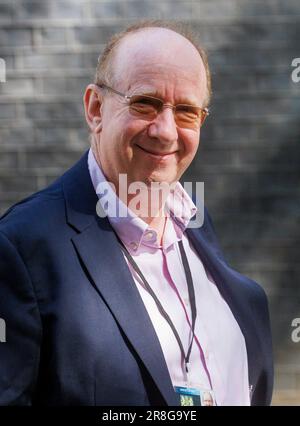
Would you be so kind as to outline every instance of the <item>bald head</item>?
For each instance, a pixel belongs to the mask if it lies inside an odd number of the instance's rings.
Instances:
[[[158,72],[163,72],[166,67],[170,73],[174,72],[180,68],[183,77],[190,78],[192,76],[202,82],[204,91],[207,85],[205,68],[201,56],[193,44],[183,36],[169,29],[163,28],[144,28],[136,32],[128,34],[122,39],[115,52],[113,60],[114,82],[124,80],[125,75],[128,80],[132,81],[137,67],[143,67],[146,76],[148,69],[154,69]]]
[[[210,73],[206,55],[199,43],[197,37],[191,33],[189,28],[181,24],[165,21],[149,21],[140,22],[129,27],[124,31],[113,36],[105,48],[103,53],[99,59],[95,80],[96,85],[103,82],[114,86],[118,82],[123,80],[124,76],[128,76],[128,71],[136,65],[155,66],[159,69],[159,63],[162,68],[166,63],[170,67],[175,68],[183,64],[187,64],[190,71],[197,73],[199,80],[204,81],[206,85],[206,97],[205,104],[208,105],[210,99],[211,91]]]

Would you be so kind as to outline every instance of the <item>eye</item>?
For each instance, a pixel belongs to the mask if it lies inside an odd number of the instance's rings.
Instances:
[[[176,107],[176,117],[181,120],[188,121],[194,121],[198,119],[199,117],[199,108],[195,107],[191,105],[178,104]]]
[[[148,115],[152,115],[157,113],[160,107],[160,101],[150,97],[144,96],[133,96],[130,100],[130,109],[141,114]]]

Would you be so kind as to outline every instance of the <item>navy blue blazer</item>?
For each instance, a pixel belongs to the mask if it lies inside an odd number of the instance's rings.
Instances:
[[[107,218],[99,218],[96,214],[97,198],[88,172],[87,153],[75,165],[49,187],[16,204],[3,215],[0,221],[0,317],[6,321],[6,343],[0,343],[0,405],[178,405],[178,398],[174,392],[164,357],[157,336]],[[273,381],[273,368],[269,317],[266,295],[260,286],[232,269],[223,258],[207,211],[202,228],[187,230],[188,236],[232,311],[243,333],[246,343],[253,405],[268,405],[271,400]]]

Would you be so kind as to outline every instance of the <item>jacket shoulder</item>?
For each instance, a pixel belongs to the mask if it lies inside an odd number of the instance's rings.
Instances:
[[[44,189],[33,194],[18,202],[9,208],[0,218],[0,231],[4,234],[12,241],[24,235],[32,235],[40,229],[46,230],[46,229],[56,216],[64,214],[64,199],[61,180],[60,179]]]

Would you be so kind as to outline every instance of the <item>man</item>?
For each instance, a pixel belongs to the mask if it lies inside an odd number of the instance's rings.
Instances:
[[[161,22],[149,22],[136,25],[111,40],[99,61],[95,83],[88,86],[84,96],[85,114],[91,137],[91,148],[79,162],[49,187],[11,208],[0,220],[0,316],[6,320],[6,343],[1,346],[0,373],[0,404],[37,405],[179,405],[185,394],[198,396],[207,391],[212,394],[216,405],[265,405],[270,403],[272,391],[272,365],[271,342],[267,302],[264,292],[257,284],[230,268],[223,259],[207,211],[202,226],[195,229],[188,225],[198,209],[178,181],[195,156],[199,143],[200,129],[206,116],[210,93],[209,71],[204,52],[181,28]],[[155,192],[155,183],[164,183],[170,190],[153,203],[151,211],[144,207]],[[128,188],[136,183],[140,191],[139,206],[130,208],[135,196]],[[117,215],[112,207],[114,203],[118,205]]]

